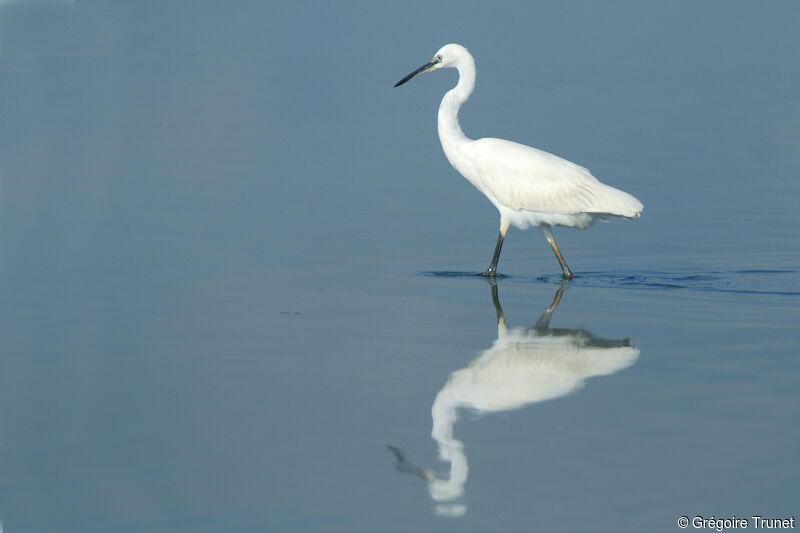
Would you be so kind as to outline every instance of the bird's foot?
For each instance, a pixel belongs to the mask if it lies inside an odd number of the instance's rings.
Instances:
[[[565,271],[562,276],[565,281],[570,281],[574,279],[574,275],[569,271]]]
[[[503,274],[491,269],[487,269],[486,271],[476,274],[476,276],[480,276],[485,277],[491,280],[506,278],[510,276]]]

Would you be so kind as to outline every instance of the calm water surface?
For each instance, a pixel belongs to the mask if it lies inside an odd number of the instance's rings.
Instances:
[[[322,6],[132,2],[0,2],[0,486],[2,532],[453,531],[677,531],[679,516],[788,518],[798,513],[800,263],[798,41],[799,8],[791,2],[535,7],[523,4],[452,6],[433,17],[430,4]],[[471,137],[498,136],[532,144],[588,166],[600,179],[636,195],[646,205],[642,219],[555,232],[577,279],[564,288],[556,262],[539,231],[509,233],[496,286],[468,274],[486,268],[496,238],[497,212],[447,164],[436,138],[435,114],[441,94],[457,80],[449,70],[392,90],[392,84],[450,40],[470,46],[478,65],[478,90],[463,111],[463,128]]]

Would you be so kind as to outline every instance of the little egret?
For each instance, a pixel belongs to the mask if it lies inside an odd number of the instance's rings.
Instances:
[[[431,61],[415,70],[396,83],[397,87],[422,74],[445,68],[456,68],[459,74],[459,80],[456,86],[444,95],[438,111],[438,133],[444,152],[451,165],[488,198],[500,213],[500,230],[491,263],[483,275],[493,277],[497,275],[497,265],[503,242],[510,225],[523,229],[533,225],[538,226],[555,253],[566,279],[574,278],[556,243],[551,229],[552,225],[586,229],[597,219],[605,220],[612,217],[638,218],[643,208],[642,203],[630,194],[603,184],[586,169],[552,154],[524,145],[502,139],[488,138],[472,140],[465,136],[458,122],[458,113],[462,104],[471,96],[475,85],[476,71],[474,59],[463,45],[447,44],[436,53]]]

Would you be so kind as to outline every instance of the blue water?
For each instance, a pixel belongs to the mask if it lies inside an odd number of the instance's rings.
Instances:
[[[800,319],[799,100],[799,8],[793,3],[616,4],[540,6],[526,4],[278,5],[263,3],[0,1],[0,468],[0,521],[2,532],[455,531],[676,531],[679,516],[788,518],[797,512]],[[461,115],[466,135],[508,137],[586,165],[601,180],[633,194],[646,205],[641,219],[597,224],[587,232],[555,228],[557,240],[577,278],[566,286],[541,232],[511,230],[503,249],[496,295],[480,273],[490,261],[499,223],[495,209],[447,164],[434,124],[439,98],[457,79],[452,71],[433,73],[394,90],[391,85],[451,40],[468,46],[478,62],[477,90]]]

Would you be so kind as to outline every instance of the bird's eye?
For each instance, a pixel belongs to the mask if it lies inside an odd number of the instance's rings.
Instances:
[[[442,57],[440,53],[439,55],[436,56],[436,60],[437,62],[441,62],[442,61]]]

